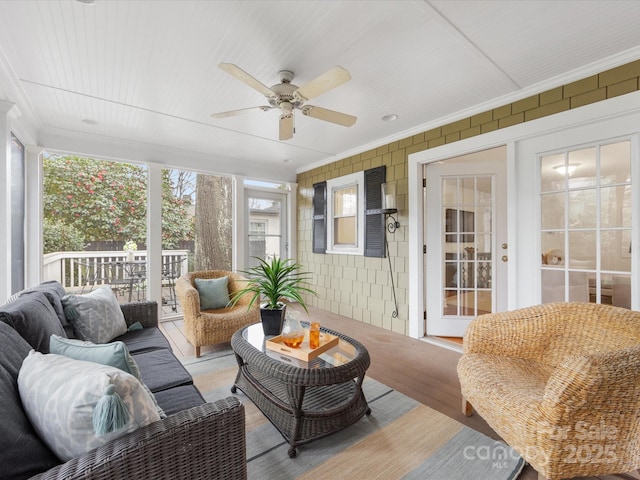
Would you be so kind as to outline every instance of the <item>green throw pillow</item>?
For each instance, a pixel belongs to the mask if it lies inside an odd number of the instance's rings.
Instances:
[[[166,418],[165,412],[158,404],[154,395],[142,381],[139,369],[136,363],[124,342],[118,341],[106,344],[95,344],[91,342],[81,340],[64,338],[57,335],[51,335],[50,340],[50,353],[60,355],[77,360],[87,361],[100,364],[114,367],[132,375],[137,379],[141,381],[142,385],[154,402],[160,418]]]
[[[50,353],[61,355],[78,360],[82,360],[112,366],[131,374],[140,380],[140,373],[137,365],[129,353],[128,349],[124,343],[120,341],[104,344],[97,344],[87,341],[64,338],[57,335],[51,335],[50,340]]]
[[[199,293],[201,310],[218,309],[225,308],[229,302],[228,279],[227,276],[215,279],[195,279],[196,288]]]

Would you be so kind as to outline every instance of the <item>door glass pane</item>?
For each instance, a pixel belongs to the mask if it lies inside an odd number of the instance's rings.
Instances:
[[[442,189],[442,195],[443,205],[447,206],[450,205],[458,205],[457,195],[458,191],[457,184],[457,178],[447,178],[443,180]]]
[[[597,215],[596,208],[596,189],[587,189],[583,190],[573,191],[569,192],[569,205],[568,203],[569,213],[568,218],[569,228],[592,228],[596,226]]]
[[[564,228],[565,222],[565,197],[564,193],[552,193],[542,195],[541,200],[541,214],[542,218],[541,225],[543,229],[555,229]]]
[[[612,305],[630,309],[631,307],[631,279],[630,275],[613,275],[611,283],[611,301]]]
[[[477,204],[482,205],[492,205],[493,201],[492,178],[488,177],[476,177],[477,187]]]
[[[477,233],[490,232],[492,231],[492,206],[477,206],[475,214],[475,228]]]
[[[631,272],[631,245],[630,241],[631,235],[631,230],[604,230],[601,232],[600,253],[602,270],[609,270],[623,272]]]
[[[603,187],[601,190],[601,206],[600,217],[601,227],[631,227],[631,189],[627,186],[615,186],[613,187]]]
[[[579,302],[589,302],[589,293],[588,274],[585,272],[569,272],[569,282],[568,301]]]
[[[572,231],[568,232],[568,248],[567,257],[570,268],[596,269],[596,256],[597,238],[595,229],[589,231]]]
[[[564,170],[565,162],[565,158],[564,154],[555,154],[553,155],[545,156],[541,158],[541,192],[547,192],[560,190],[564,190],[564,172],[559,170]]]
[[[489,176],[470,177],[449,177],[442,180],[443,209],[442,213],[444,260],[443,270],[444,274],[443,314],[454,316],[475,316],[492,311],[493,227],[493,178]]]
[[[596,183],[596,148],[592,147],[580,150],[572,151],[568,152],[568,161],[567,166],[568,170],[568,188],[576,188],[588,186],[594,186]]]
[[[461,178],[461,189],[459,193],[459,198],[461,198],[461,204],[465,206],[471,206],[475,204],[475,189],[474,182],[475,178],[471,177]]]
[[[541,259],[543,265],[553,268],[561,268],[564,264],[564,256],[565,232],[543,232],[541,236],[542,254]]]
[[[282,214],[283,202],[279,199],[269,198],[269,195],[262,196],[258,193],[251,194],[247,197],[248,206],[249,224],[248,240],[249,238],[249,257],[248,261],[249,267],[257,266],[258,262],[255,257],[267,260],[273,257],[280,257],[282,253],[281,251],[282,229]]]
[[[541,302],[544,303],[561,302],[565,301],[565,290],[564,277],[565,279],[564,271],[546,269],[541,271]]]
[[[629,141],[621,142],[602,146],[600,154],[600,180],[601,184],[614,184],[627,183],[631,180],[629,176],[630,172],[631,147]]]

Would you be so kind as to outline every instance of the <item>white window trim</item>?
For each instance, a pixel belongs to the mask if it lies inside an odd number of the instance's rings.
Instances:
[[[365,186],[364,181],[364,171],[360,171],[330,180],[327,180],[327,248],[326,253],[337,254],[364,255],[364,190]],[[356,222],[357,228],[357,246],[352,246],[334,245],[333,226],[334,222],[333,207],[333,191],[354,185],[357,185],[357,218]]]

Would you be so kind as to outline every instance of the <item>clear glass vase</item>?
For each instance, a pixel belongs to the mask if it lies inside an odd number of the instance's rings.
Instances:
[[[304,330],[299,320],[295,317],[295,312],[287,311],[281,334],[284,343],[291,348],[299,348],[304,340]]]

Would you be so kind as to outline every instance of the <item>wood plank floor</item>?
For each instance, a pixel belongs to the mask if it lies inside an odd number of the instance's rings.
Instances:
[[[371,357],[371,365],[367,373],[371,377],[424,404],[462,423],[495,439],[501,438],[476,413],[471,417],[465,417],[461,412],[461,402],[460,387],[456,371],[456,365],[461,353],[419,340],[414,339],[319,309],[310,306],[308,315],[299,307],[293,307],[300,312],[299,318],[319,321],[322,326],[335,330],[357,339],[367,347]],[[175,354],[179,357],[193,357],[196,353],[183,334],[182,320],[161,322],[160,328],[170,341]],[[527,466],[518,480],[537,480],[537,474],[531,467]],[[640,479],[640,475],[626,476],[589,477],[605,480],[628,478]],[[201,355],[227,347],[223,346],[201,347]]]

